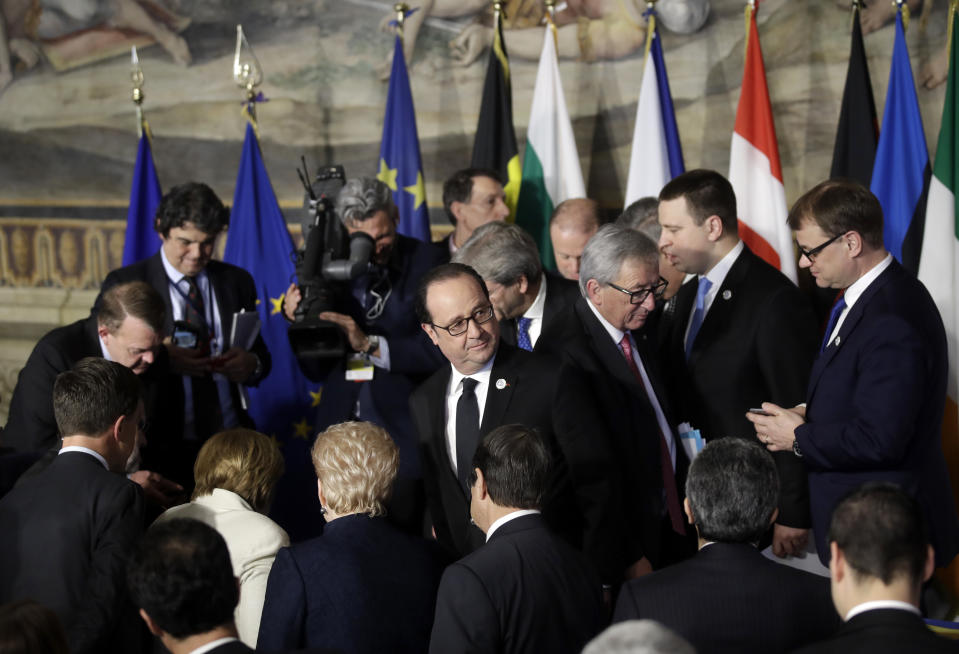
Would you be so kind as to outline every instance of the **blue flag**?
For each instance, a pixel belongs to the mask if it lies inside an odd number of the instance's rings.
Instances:
[[[123,254],[122,265],[126,266],[154,255],[159,249],[161,244],[154,228],[155,213],[162,196],[161,190],[152,156],[149,139],[145,130],[140,138],[130,194]]]
[[[896,17],[896,28],[893,55],[882,125],[871,180],[871,190],[880,201],[884,216],[884,241],[886,249],[908,269],[917,272],[925,210],[925,204],[931,169],[900,11]]]
[[[259,430],[275,438],[282,447],[288,463],[287,468],[310,465],[308,452],[314,432],[310,420],[319,402],[320,390],[303,376],[298,366],[288,339],[288,324],[282,314],[282,304],[285,292],[294,276],[293,243],[270,182],[252,125],[247,125],[246,133],[231,212],[231,219],[223,260],[246,269],[253,276],[257,291],[257,309],[261,323],[261,334],[271,354],[272,371],[257,387],[248,389],[250,415]]]
[[[389,186],[399,211],[400,219],[398,230],[401,234],[427,242],[431,240],[429,218],[414,109],[401,39],[396,37],[383,129],[377,178]]]
[[[653,59],[656,71],[656,78],[659,89],[659,98],[664,131],[666,139],[671,177],[675,177],[685,172],[683,156],[674,109],[665,63],[661,41],[658,37],[658,27],[657,36],[653,41],[650,47],[650,55]]]

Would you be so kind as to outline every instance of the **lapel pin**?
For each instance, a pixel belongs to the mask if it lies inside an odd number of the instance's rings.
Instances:
[[[839,337],[838,334],[834,341],[834,345],[837,347],[840,345],[841,341],[840,335]]]
[[[505,379],[501,378],[500,378],[496,381],[495,385],[498,390],[501,390],[507,387],[507,383]]]
[[[732,295],[731,291],[727,289],[723,291],[722,296],[723,300],[727,300],[731,299]]]

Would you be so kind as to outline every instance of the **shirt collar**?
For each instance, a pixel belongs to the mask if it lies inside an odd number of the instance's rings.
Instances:
[[[727,254],[704,275],[699,275],[698,278],[706,277],[711,283],[713,288],[718,289],[722,284],[729,271],[737,259],[744,249],[744,243],[740,240]]]
[[[469,377],[476,380],[481,384],[488,384],[496,354],[494,354],[488,362],[477,372],[469,375],[465,375],[461,373],[451,364],[452,373],[450,381],[450,393],[455,392],[459,384],[464,377]]]
[[[58,455],[69,452],[81,452],[92,456],[95,458],[109,471],[109,467],[105,458],[100,453],[88,448],[80,446],[67,446],[61,448],[58,453]]]
[[[547,276],[544,274],[540,274],[540,285],[536,296],[533,302],[528,309],[524,312],[523,317],[534,319],[542,319],[544,314],[546,294],[547,292]]]
[[[619,344],[625,334],[625,332],[617,328],[604,318],[592,301],[587,299],[587,305],[613,340],[617,344]]]
[[[191,651],[189,654],[203,654],[231,642],[237,641],[239,639],[235,637],[224,637],[205,644]]]
[[[98,339],[102,355],[103,358],[108,361],[113,361],[105,344],[101,336],[98,335]]]
[[[921,616],[919,609],[913,605],[906,602],[895,600],[876,600],[859,604],[853,607],[845,616],[844,621],[848,621],[855,616],[868,611],[882,609],[892,609],[908,611],[918,616]]]
[[[186,276],[174,267],[168,260],[162,247],[160,249],[161,260],[167,277],[173,284],[179,284]],[[197,279],[206,278],[206,271],[205,268],[194,277]]]
[[[492,523],[487,531],[486,538],[487,543],[495,531],[508,522],[520,517],[528,515],[539,514],[539,510],[530,509],[528,510],[518,510],[501,517]]]
[[[884,259],[854,282],[848,287],[843,295],[847,308],[851,308],[872,282],[892,264],[892,255],[888,253]]]

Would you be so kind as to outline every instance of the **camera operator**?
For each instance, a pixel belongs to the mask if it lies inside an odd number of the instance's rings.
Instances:
[[[323,310],[318,317],[339,327],[347,339],[347,355],[333,360],[298,357],[300,366],[309,378],[324,383],[314,429],[318,431],[347,420],[360,420],[372,422],[385,428],[400,448],[400,468],[389,513],[397,522],[413,531],[421,530],[424,501],[416,433],[409,414],[408,399],[414,388],[445,362],[421,329],[413,309],[413,302],[420,278],[438,262],[435,248],[429,244],[397,233],[399,215],[388,187],[376,178],[361,177],[349,180],[338,193],[335,204],[335,214],[350,235],[362,231],[374,240],[375,250],[368,272],[341,285],[335,301],[335,311]],[[284,302],[284,313],[291,322],[303,297],[302,290],[293,283],[287,291]]]

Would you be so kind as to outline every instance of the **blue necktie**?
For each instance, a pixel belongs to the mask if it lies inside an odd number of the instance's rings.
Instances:
[[[706,311],[705,308],[705,298],[713,283],[704,276],[699,279],[698,287],[695,304],[695,309],[691,320],[686,342],[685,352],[688,361],[696,336],[702,325]]]
[[[820,352],[825,350],[829,343],[831,335],[835,327],[842,312],[847,307],[844,298],[839,298],[832,308],[827,325],[820,350]]]
[[[520,317],[517,321],[517,344],[520,348],[528,351],[532,351],[533,347],[529,333],[529,327],[533,319],[526,317]]]

